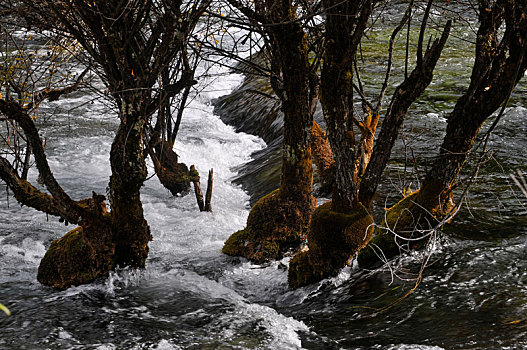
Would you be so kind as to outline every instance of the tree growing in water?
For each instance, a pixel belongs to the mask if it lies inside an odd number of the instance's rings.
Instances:
[[[354,76],[358,75],[357,52],[375,5],[376,1],[348,2],[326,0],[322,2],[325,15],[325,43],[324,62],[321,74],[321,100],[328,129],[329,140],[335,161],[335,182],[332,199],[314,212],[308,239],[309,250],[300,253],[290,262],[289,285],[296,287],[335,275],[371,239],[374,229],[374,222],[371,212],[370,203],[363,203],[361,199],[361,185],[371,158],[376,157],[389,158],[391,147],[373,147],[377,127],[381,114],[384,97],[390,81],[394,41],[403,27],[408,23],[413,6],[412,2],[391,35],[388,62],[385,78],[375,105],[366,99],[363,85],[357,76],[358,83],[354,86]],[[431,43],[423,54],[424,33],[432,1],[429,1],[421,26],[421,33],[418,43],[416,67],[396,89],[384,119],[383,126],[387,126],[394,119],[402,121],[412,103],[423,93],[432,80],[433,72],[448,37],[450,29],[450,21],[446,25],[440,38]],[[399,132],[398,128],[384,129],[377,142],[393,144]],[[358,93],[362,108],[362,115],[356,111],[354,93]],[[377,171],[382,174],[386,162]]]
[[[72,38],[82,47],[83,51],[93,62],[100,77],[104,82],[117,109],[120,123],[110,151],[111,175],[109,185],[110,212],[106,212],[104,197],[96,194],[90,200],[76,201],[66,194],[53,175],[47,162],[43,144],[30,113],[34,102],[14,98],[5,93],[0,101],[0,112],[19,129],[28,142],[42,180],[50,194],[42,193],[23,178],[8,159],[2,158],[2,179],[7,183],[20,203],[62,218],[80,226],[54,242],[44,257],[39,268],[38,278],[43,284],[62,289],[74,285],[90,282],[118,265],[143,268],[148,254],[148,243],[152,238],[149,226],[144,217],[139,192],[147,176],[144,137],[145,127],[164,102],[194,83],[184,66],[175,64],[184,54],[188,37],[195,28],[203,12],[210,2],[206,0],[165,2],[143,1],[116,1],[96,2],[76,0],[67,2],[41,1],[25,1],[24,15],[35,25]],[[168,80],[161,78],[168,67],[169,71]]]
[[[453,110],[448,117],[447,128],[439,153],[427,174],[419,190],[404,199],[389,211],[385,225],[389,228],[380,232],[372,241],[370,247],[359,254],[359,265],[368,266],[379,261],[377,253],[380,248],[385,258],[389,258],[410,247],[423,238],[423,232],[436,229],[444,223],[444,218],[450,216],[458,210],[462,200],[453,201],[453,191],[457,185],[460,174],[472,149],[478,134],[485,121],[502,106],[502,110],[485,137],[486,140],[498,122],[506,106],[513,89],[524,75],[527,68],[527,4],[523,1],[495,1],[479,0],[477,10],[479,28],[476,35],[475,58],[472,69],[470,84],[466,91],[458,100]],[[363,203],[371,202],[373,193],[379,182],[379,175],[374,175],[373,169],[383,161],[379,159],[370,163],[364,185],[370,189],[364,191]]]
[[[276,41],[285,40],[291,41],[284,32],[281,36],[269,36],[278,27],[285,27],[293,23],[305,33],[310,32],[311,37],[304,38],[324,42],[321,78],[321,99],[334,161],[335,183],[332,202],[316,210],[308,237],[309,252],[303,251],[292,262],[290,272],[290,285],[297,286],[334,274],[371,238],[373,219],[369,212],[369,207],[361,204],[359,198],[359,188],[365,171],[373,152],[373,142],[385,94],[389,86],[394,42],[399,32],[409,20],[413,2],[392,35],[389,52],[389,61],[385,80],[375,106],[367,100],[360,79],[357,92],[362,103],[364,115],[358,115],[355,110],[354,85],[354,74],[357,69],[356,58],[358,49],[377,2],[325,1],[313,6],[303,2],[290,2],[265,8],[265,3],[255,3],[254,8],[232,0],[233,5],[246,16],[246,22],[239,20],[235,24],[244,23],[249,30]],[[419,40],[418,65],[395,92],[386,119],[398,118],[401,122],[409,107],[422,93],[431,82],[432,74],[448,36],[450,24],[446,26],[441,38],[431,43],[423,55],[424,32],[431,3],[429,2]],[[229,254],[246,256],[253,260],[258,261],[281,256],[281,254],[265,254],[254,259],[253,250],[265,250],[267,244],[277,236],[273,231],[273,227],[280,227],[281,222],[266,220],[260,215],[262,204],[270,198],[266,197],[254,207],[249,218],[247,228],[234,234],[226,243],[223,251]],[[295,91],[309,83],[310,89],[308,102],[312,113],[318,99],[318,75],[317,68],[320,61],[320,52],[313,52],[311,56],[312,70],[297,70],[296,77],[302,77],[303,84],[297,83]],[[298,59],[297,51],[281,50],[268,39],[266,49],[274,55],[280,54],[287,68],[294,62],[305,62]],[[296,17],[284,22],[265,22],[273,8],[285,8]],[[284,129],[286,145],[288,130],[295,130],[287,118],[287,107],[290,102],[283,95],[282,85],[277,87],[271,83],[276,94],[282,101],[285,122]],[[283,148],[281,192],[293,184],[284,182],[284,171],[287,167],[288,148]],[[276,64],[272,55],[269,61],[273,73],[286,77],[282,63]],[[325,20],[320,24],[309,27],[307,23],[318,14],[321,9]],[[397,128],[385,137],[391,139],[392,145],[399,132]],[[391,147],[382,151],[389,157]],[[283,217],[275,216],[279,221],[286,222]],[[270,245],[276,251],[281,251],[274,245]],[[382,172],[386,164],[376,171]],[[263,227],[259,222],[265,223],[268,227]],[[301,104],[298,98],[297,111]]]
[[[297,250],[304,240],[309,226],[311,214],[316,202],[312,194],[312,168],[311,137],[313,122],[314,105],[317,97],[317,86],[313,82],[316,64],[310,64],[309,57],[308,36],[297,13],[299,2],[288,0],[258,0],[253,3],[247,1],[229,0],[230,4],[245,16],[242,20],[253,30],[259,34],[264,42],[264,51],[269,57],[271,87],[280,100],[284,118],[280,188],[259,200],[250,212],[246,228],[233,234],[224,245],[223,252],[230,255],[239,255],[260,263],[281,257],[290,250]]]
[[[305,33],[305,19],[322,11],[324,50],[320,94],[334,160],[335,182],[332,201],[317,209],[313,215],[311,227],[307,236],[309,250],[301,252],[290,262],[289,283],[295,287],[336,274],[369,240],[373,232],[373,219],[370,213],[373,198],[408,110],[432,82],[434,70],[444,48],[451,29],[451,21],[447,21],[438,38],[425,44],[425,36],[434,1],[427,1],[421,20],[416,48],[416,66],[408,73],[410,24],[415,1],[409,1],[408,9],[392,33],[388,55],[386,75],[378,97],[374,103],[367,100],[357,64],[357,53],[377,1],[352,2],[326,0],[311,7],[302,2],[296,3],[289,9],[299,15]],[[407,198],[396,207],[388,212],[386,224],[391,225],[398,220],[401,228],[433,222],[441,223],[441,219],[450,209],[449,204],[453,186],[481,125],[499,106],[524,72],[521,48],[525,46],[520,32],[524,29],[525,11],[522,4],[501,1],[479,1],[480,26],[472,84],[465,96],[460,99],[461,105],[454,110],[461,116],[451,117],[440,156],[425,179],[422,190]],[[405,73],[402,83],[396,88],[384,117],[379,135],[374,147],[374,140],[386,92],[389,87],[393,57],[394,43],[399,33],[407,24],[407,33]],[[225,248],[242,247],[227,252],[246,256],[243,249],[256,242],[257,249],[261,249],[266,240],[271,239],[272,235],[262,237],[248,236],[246,230],[233,235]],[[271,31],[250,7],[233,0],[234,5],[249,18],[248,22],[239,21],[249,30],[259,33]],[[378,232],[372,245],[379,246],[388,257],[400,247],[393,236],[387,239],[385,234]],[[375,255],[370,248],[361,254],[359,260],[362,264]],[[500,45],[498,40],[502,23],[506,28]],[[357,112],[357,102],[362,106],[362,113]],[[310,81],[316,81],[311,71]],[[307,7],[313,12],[303,13]],[[276,48],[271,47],[272,52],[279,52]],[[468,122],[471,127],[461,127]],[[294,55],[287,62],[293,62]]]

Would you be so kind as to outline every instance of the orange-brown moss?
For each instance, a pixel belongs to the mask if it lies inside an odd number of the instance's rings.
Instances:
[[[313,159],[318,169],[319,173],[324,177],[330,176],[333,171],[333,167],[335,162],[333,156],[331,148],[325,132],[321,128],[317,122],[313,121],[312,136],[312,145],[311,143]]]
[[[313,177],[313,168],[311,147],[306,147],[300,143],[294,146],[288,145],[284,145],[283,152],[281,173],[280,196],[287,202],[309,202],[308,197],[311,197]]]
[[[280,195],[280,191],[276,190],[258,201],[250,212],[245,229],[234,233],[225,243],[222,252],[229,255],[242,256],[252,261],[260,263],[281,258],[285,253],[298,250],[304,241],[308,230],[311,211],[311,206],[306,207],[295,202],[284,200]]]
[[[349,214],[332,211],[332,203],[328,202],[317,208],[313,214],[308,239],[309,251],[298,254],[291,262],[288,279],[290,287],[295,288],[318,281],[324,278],[336,275],[347,263],[369,240],[373,232],[373,218],[366,208],[359,203]]]
[[[317,170],[320,180],[322,186],[320,190],[323,193],[330,193],[334,184],[335,178],[334,160],[330,145],[325,133],[315,121],[313,122],[311,145],[313,160],[317,168]]]
[[[102,195],[98,195],[94,192],[93,191],[93,197],[91,198],[82,199],[76,203],[81,207],[85,209],[89,209],[93,210],[98,213],[103,214],[103,215],[108,213],[107,208],[105,201],[105,197]]]
[[[451,187],[446,189],[439,183],[429,182],[426,186],[419,190],[418,195],[414,201],[420,205],[412,211],[418,214],[420,208],[421,213],[430,216],[437,218],[442,218],[451,210],[454,204],[453,201],[453,195]]]

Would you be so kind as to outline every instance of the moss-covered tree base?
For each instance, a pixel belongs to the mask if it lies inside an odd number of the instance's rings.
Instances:
[[[296,202],[283,200],[278,189],[258,201],[253,207],[248,218],[246,228],[231,235],[224,245],[222,252],[228,255],[244,257],[256,263],[261,263],[282,258],[286,253],[298,251],[305,240],[309,225],[311,214],[316,202],[313,198],[311,203],[303,205]]]
[[[290,287],[296,288],[316,282],[328,277],[335,276],[347,263],[370,239],[373,233],[373,218],[366,208],[360,204],[349,213],[336,212],[332,210],[332,203],[328,202],[316,209],[312,217],[311,226],[308,236],[308,244],[309,250],[301,252],[290,261],[288,280]]]
[[[60,239],[53,241],[40,263],[37,278],[39,282],[47,286],[58,289],[63,290],[73,286],[89,283],[102,276],[107,276],[109,272],[114,266],[114,248],[111,242],[111,231],[104,225],[84,225],[84,227],[80,226],[68,233]]]

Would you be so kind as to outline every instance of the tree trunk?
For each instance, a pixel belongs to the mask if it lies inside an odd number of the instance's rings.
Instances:
[[[311,146],[312,123],[313,119],[311,112],[309,77],[310,71],[308,59],[308,51],[306,35],[299,23],[279,24],[272,34],[278,50],[277,54],[283,77],[283,91],[277,91],[278,95],[282,97],[282,110],[284,114],[284,134],[282,146],[282,165],[280,191],[280,196],[286,200],[306,203],[309,207],[312,201],[311,197],[313,176]]]
[[[406,197],[389,210],[383,225],[399,232],[399,236],[408,238],[414,231],[414,226],[424,230],[432,229],[442,222],[443,217],[451,212],[453,191],[460,173],[467,159],[482,125],[500,106],[506,103],[513,89],[527,69],[526,51],[527,47],[527,5],[524,1],[520,2],[499,1],[493,2],[482,0],[479,3],[479,16],[480,24],[477,35],[475,59],[470,85],[464,95],[460,97],[448,119],[447,130],[438,156],[426,176],[420,189]],[[360,252],[358,259],[360,265],[366,267],[378,262],[377,251],[382,250],[383,258],[388,259],[398,254],[400,245],[409,248],[422,246],[423,241],[418,244],[409,244],[417,240],[407,241],[403,238],[396,239],[391,231],[382,231],[375,236],[370,245],[375,247]],[[503,35],[498,35],[504,21],[506,25]]]
[[[282,149],[282,163],[280,188],[259,200],[251,210],[246,228],[231,235],[224,245],[223,252],[230,255],[240,255],[258,263],[281,258],[290,251],[298,251],[305,240],[311,217],[316,201],[312,195],[312,187],[313,175],[311,145],[312,123],[313,119],[311,105],[310,72],[307,38],[290,0],[262,0],[254,2],[258,13],[270,21],[264,25],[266,32],[266,43],[271,56],[270,63],[272,70],[271,85],[282,103],[281,108],[284,114],[284,125]],[[260,19],[261,17],[234,1],[230,2]]]
[[[327,126],[327,133],[335,161],[335,183],[332,200],[333,210],[341,212],[348,212],[358,205],[358,187],[364,161],[369,158],[373,144],[373,137],[378,118],[369,114],[369,125],[364,124],[362,129],[359,124],[358,117],[354,115],[353,98],[353,73],[355,56],[369,17],[373,8],[373,1],[368,1],[363,3],[353,2],[343,2],[336,0],[324,0],[323,4],[326,14],[326,41],[324,61],[321,76],[321,99]],[[361,136],[357,138],[357,130]],[[369,130],[373,127],[373,133]]]
[[[140,198],[140,189],[146,179],[147,173],[146,165],[143,153],[143,131],[145,122],[140,116],[138,104],[123,103],[121,114],[121,123],[111,148],[110,159],[112,173],[109,186],[111,211],[111,217],[115,247],[115,265],[128,266],[136,268],[144,268],[146,259],[148,255],[148,243],[152,238],[149,227],[144,217],[142,205]]]
[[[472,73],[471,83],[467,91],[458,101],[454,109],[448,118],[448,123],[445,137],[441,146],[439,155],[425,178],[419,195],[416,200],[424,208],[430,212],[442,211],[452,194],[452,190],[467,158],[482,125],[502,104],[506,103],[510,94],[527,69],[526,49],[527,45],[527,20],[525,19],[527,6],[524,2],[509,2],[499,1],[492,6],[483,0],[480,4],[480,26],[477,34],[476,49],[476,57]],[[505,32],[499,43],[499,28],[504,21],[506,26]]]
[[[358,186],[363,164],[367,163],[373,147],[373,136],[378,119],[370,114],[361,125],[354,114],[353,99],[353,72],[355,55],[373,6],[372,1],[360,2],[343,2],[336,0],[324,0],[323,4],[326,17],[326,40],[324,62],[321,75],[321,100],[326,121],[328,137],[335,163],[335,183],[332,201],[317,208],[312,217],[307,243],[309,250],[300,252],[291,260],[288,276],[288,284],[294,288],[336,275],[345,265],[351,256],[369,240],[373,231],[373,219],[364,206],[358,202]],[[360,131],[360,138],[356,140],[354,128],[358,126]]]
[[[369,209],[374,195],[381,180],[382,174],[390,158],[391,152],[399,133],[408,110],[412,104],[422,95],[433,79],[433,73],[450,33],[451,25],[450,20],[446,25],[440,39],[435,40],[428,48],[422,60],[417,60],[420,64],[414,68],[410,74],[396,89],[393,96],[385,117],[373,151],[372,157],[366,169],[360,185],[359,194],[359,201]]]

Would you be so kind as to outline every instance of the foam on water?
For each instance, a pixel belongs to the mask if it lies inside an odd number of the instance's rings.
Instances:
[[[427,270],[421,286],[407,299],[379,318],[362,317],[355,305],[387,306],[397,297],[388,274],[372,273],[354,284],[355,270],[346,268],[337,277],[295,290],[287,290],[287,258],[264,267],[221,255],[222,244],[230,234],[244,226],[248,213],[248,196],[242,189],[230,183],[235,168],[249,160],[251,153],[265,146],[261,139],[235,131],[212,114],[211,99],[228,92],[240,82],[241,77],[218,68],[202,67],[210,76],[198,83],[199,95],[194,96],[184,116],[175,149],[184,163],[196,165],[202,176],[201,183],[205,190],[207,170],[214,167],[213,213],[200,213],[193,195],[173,198],[154,176],[143,186],[142,197],[146,216],[154,236],[146,269],[141,271],[119,270],[90,285],[74,287],[62,292],[51,291],[36,282],[37,267],[52,239],[57,239],[71,228],[28,208],[20,208],[11,196],[9,208],[4,195],[0,199],[0,300],[14,312],[11,317],[0,317],[0,349],[39,348],[152,349],[217,348],[297,349],[302,347],[335,349],[353,348],[359,343],[374,349],[407,350],[438,350],[442,347],[417,344],[435,344],[450,348],[460,342],[486,348],[505,342],[525,345],[524,321],[527,308],[523,302],[526,294],[525,235],[502,243],[458,242],[433,248],[434,262]],[[51,103],[48,112],[58,108],[61,112],[42,126],[51,167],[58,180],[75,199],[90,197],[92,190],[105,194],[109,173],[109,150],[118,121],[105,104],[88,95],[75,95],[72,99]],[[497,130],[494,140],[508,156],[524,165],[524,154],[514,151],[516,144],[524,144],[520,131],[525,132],[526,108],[516,107],[508,110],[503,119],[508,128]],[[418,117],[421,127],[444,126],[444,115],[440,112]],[[417,265],[423,256],[417,253],[394,262],[401,268]],[[81,106],[70,112],[64,112],[72,106]],[[36,172],[31,172],[30,179],[36,180]],[[480,332],[487,327],[489,335]]]
[[[248,212],[248,196],[241,188],[230,183],[230,179],[236,174],[233,168],[250,160],[250,154],[266,145],[257,137],[237,133],[213,114],[211,99],[227,93],[241,81],[242,77],[236,74],[220,75],[223,71],[211,67],[215,77],[199,82],[200,95],[195,96],[185,112],[175,149],[182,161],[189,165],[195,164],[201,175],[202,189],[207,188],[207,170],[214,168],[213,213],[199,213],[194,196],[174,197],[153,177],[145,183],[142,193],[145,215],[151,227],[154,239],[150,246],[150,254],[146,271],[121,270],[114,272],[105,280],[86,286],[73,287],[63,292],[53,292],[43,299],[51,307],[57,303],[74,303],[76,299],[101,300],[106,306],[99,307],[99,312],[114,317],[126,317],[142,322],[149,319],[153,322],[174,322],[174,317],[183,322],[191,322],[193,318],[217,318],[208,329],[210,341],[217,343],[224,340],[239,341],[241,345],[287,349],[296,349],[302,347],[298,332],[308,332],[306,325],[267,306],[253,303],[265,293],[278,294],[285,289],[286,273],[275,266],[260,271],[248,263],[232,266],[221,253],[221,246],[230,234],[244,227]],[[76,110],[82,117],[60,114],[46,130],[50,166],[60,182],[74,198],[89,197],[92,190],[104,194],[110,173],[109,164],[109,150],[117,123],[101,101],[96,101]],[[45,289],[36,282],[36,269],[51,240],[59,237],[69,230],[55,220],[46,221],[46,216],[26,208],[21,211],[12,203],[9,209],[3,204],[1,225],[9,230],[0,237],[1,270],[0,281],[11,283],[16,272],[16,281],[28,282],[40,289]],[[165,297],[167,291],[175,295],[192,295],[195,304],[185,314],[178,316],[156,312],[157,302],[140,304],[132,307],[121,301],[123,293],[137,293],[141,299],[148,294],[158,295],[157,300],[168,308],[172,302]],[[60,326],[49,330],[54,341],[66,347],[77,346],[87,341]],[[178,342],[168,337],[157,342],[152,349],[179,349]],[[218,300],[223,311],[217,315],[211,314],[210,307],[205,311],[211,300]],[[261,335],[239,340],[238,332],[253,328]],[[118,349],[118,344],[102,342],[98,344],[92,343],[97,349]],[[83,104],[90,101],[90,97],[77,97],[72,102]],[[17,220],[28,224],[15,230],[12,223]],[[100,134],[90,128],[91,123],[100,123]],[[261,283],[237,283],[241,277]],[[55,103],[50,109],[71,107]],[[235,290],[241,285],[253,285],[247,289]],[[186,302],[178,297],[174,297],[175,304]],[[34,170],[29,176],[34,181],[37,175]],[[149,163],[149,172],[153,174],[153,165]]]

